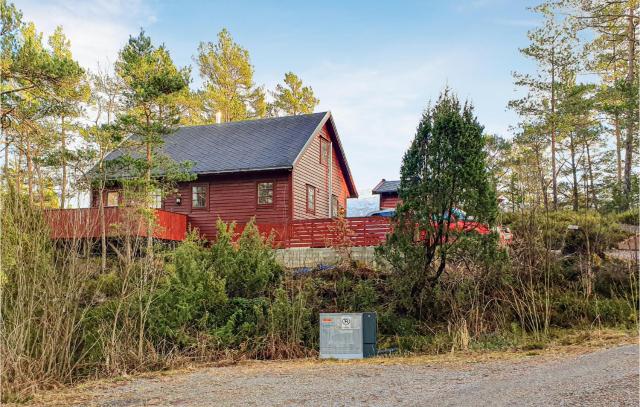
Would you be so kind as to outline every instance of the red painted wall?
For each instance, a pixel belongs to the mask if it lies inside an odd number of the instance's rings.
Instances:
[[[116,187],[110,186],[112,187],[105,187],[103,192],[102,199],[103,203],[106,208],[107,202],[107,198],[108,192],[113,191],[120,191],[121,187]],[[99,190],[91,190],[91,202],[90,207],[98,207],[99,205],[98,197],[99,197]],[[118,197],[119,205],[124,205],[124,198],[121,192]]]
[[[321,138],[332,141],[332,180],[331,195],[337,195],[341,207],[346,207],[346,200],[349,196],[345,178],[337,157],[336,140],[325,125],[303,152],[292,172],[293,184],[293,219],[318,219],[330,217],[329,165],[320,163]],[[307,212],[306,203],[306,184],[316,187],[316,208],[315,213]]]
[[[237,174],[200,176],[197,180],[178,184],[177,189],[181,197],[181,205],[176,204],[176,195],[170,194],[164,198],[162,210],[183,214],[188,216],[190,227],[199,229],[202,234],[210,237],[215,236],[215,227],[218,217],[226,222],[235,221],[239,223],[248,222],[254,215],[258,223],[283,223],[290,219],[290,171],[246,173]],[[258,182],[274,182],[274,200],[273,205],[265,206],[257,204],[257,186]],[[190,188],[194,185],[203,185],[207,193],[207,206],[203,208],[192,208],[192,192]],[[97,194],[93,193],[92,206],[97,206]]]
[[[391,209],[396,208],[396,207],[400,200],[397,194],[380,194],[380,208],[383,209]]]
[[[281,172],[279,173],[263,173],[205,176],[200,177],[195,181],[187,183],[180,183],[178,189],[182,199],[182,204],[177,206],[175,196],[167,196],[164,202],[163,209],[188,215],[191,227],[197,228],[206,236],[214,236],[216,222],[218,218],[226,222],[235,221],[239,223],[248,222],[254,215],[258,223],[283,223],[289,219],[289,172]],[[274,204],[269,206],[257,205],[257,186],[258,182],[274,182]],[[203,185],[208,192],[206,209],[192,208],[192,196],[191,189],[192,185]]]

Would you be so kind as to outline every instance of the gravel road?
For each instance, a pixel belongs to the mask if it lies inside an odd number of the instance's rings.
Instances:
[[[74,396],[76,405],[101,406],[157,406],[161,405],[190,406],[292,406],[369,406],[422,406],[426,405],[449,406],[516,405],[520,406],[549,405],[582,406],[639,406],[639,362],[638,345],[625,345],[580,355],[562,356],[533,356],[489,362],[446,364],[400,358],[393,358],[380,362],[326,362],[306,361],[250,363],[236,366],[207,368],[151,378],[139,378],[126,382],[82,390]]]

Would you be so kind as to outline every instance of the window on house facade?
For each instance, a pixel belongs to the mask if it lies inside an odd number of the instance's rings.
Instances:
[[[192,208],[206,208],[206,200],[207,196],[206,191],[206,186],[192,186]]]
[[[119,192],[115,191],[111,191],[107,192],[106,206],[109,207],[114,207],[119,205]]]
[[[306,185],[306,206],[307,212],[311,213],[315,213],[316,201],[316,188],[310,185]]]
[[[322,164],[326,164],[329,162],[330,148],[330,142],[324,138],[320,138],[320,163]]]
[[[331,204],[331,217],[336,218],[334,217],[338,217],[339,213],[339,203],[338,198],[336,195],[332,195]]]
[[[274,182],[261,182],[257,184],[257,201],[258,205],[272,205],[274,201]]]
[[[162,196],[161,191],[156,189],[152,191],[151,195],[150,204],[151,208],[157,209],[161,209],[162,207]]]

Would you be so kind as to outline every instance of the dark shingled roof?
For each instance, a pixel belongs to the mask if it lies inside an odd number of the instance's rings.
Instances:
[[[292,168],[295,161],[311,137],[325,121],[328,112],[311,114],[197,126],[181,127],[173,134],[166,136],[162,152],[177,162],[193,161],[192,172],[199,174],[211,174],[233,172]],[[124,152],[121,148],[107,155],[106,160],[111,160],[121,156]]]
[[[372,191],[372,193],[376,194],[387,193],[397,193],[398,189],[400,185],[400,181],[399,180],[389,181],[383,179]]]

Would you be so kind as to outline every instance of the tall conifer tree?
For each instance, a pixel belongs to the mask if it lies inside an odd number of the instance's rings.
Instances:
[[[452,214],[461,210],[479,222],[493,223],[497,214],[496,194],[486,162],[484,130],[474,115],[472,105],[467,102],[462,106],[450,90],[446,89],[433,107],[426,108],[418,127],[415,137],[403,159],[399,192],[402,203],[398,206],[393,232],[379,252],[393,267],[400,297],[409,302],[402,305],[410,311],[422,315],[422,305],[430,288],[436,284],[446,267],[448,253],[464,233],[452,226],[454,222]]]

